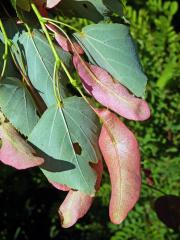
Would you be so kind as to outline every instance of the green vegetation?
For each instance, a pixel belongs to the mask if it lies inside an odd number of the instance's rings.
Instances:
[[[35,239],[54,240],[60,239],[65,240],[77,239],[82,240],[175,240],[180,239],[180,234],[177,228],[169,228],[159,219],[155,211],[154,203],[160,196],[169,195],[173,195],[180,196],[180,191],[179,187],[180,183],[180,167],[179,163],[180,159],[178,147],[180,142],[180,114],[179,107],[180,97],[179,93],[180,89],[180,34],[176,32],[173,25],[174,17],[178,9],[178,3],[174,1],[149,0],[147,1],[135,1],[137,3],[126,7],[126,18],[131,24],[131,30],[132,34],[136,40],[143,66],[148,76],[149,80],[147,94],[147,99],[150,104],[152,112],[152,116],[150,120],[142,123],[134,122],[126,122],[136,133],[141,147],[142,157],[142,172],[143,180],[141,197],[135,208],[121,225],[115,226],[109,222],[108,211],[110,188],[108,175],[105,173],[102,187],[92,208],[85,218],[74,227],[67,230],[61,230],[57,214],[57,209],[65,194],[54,189],[49,185],[38,170],[33,170],[25,172],[18,172],[1,164],[0,187],[0,217],[1,221],[0,230],[0,240],[31,240]],[[67,20],[76,27],[81,27],[86,25],[87,21],[74,19]],[[48,192],[49,198],[45,197]],[[128,4],[134,1],[127,1]]]

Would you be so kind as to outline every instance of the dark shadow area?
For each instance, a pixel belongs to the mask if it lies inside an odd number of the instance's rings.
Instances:
[[[58,10],[62,16],[64,15],[70,17],[75,17],[86,18],[94,22],[98,22],[102,20],[103,20],[103,16],[101,14],[96,8],[93,4],[88,1],[83,1],[67,0],[63,0],[59,6]]]
[[[5,187],[1,189],[0,200],[0,216],[1,222],[0,227],[1,237],[3,232],[6,240],[13,240],[11,239],[24,240],[43,239],[47,240],[50,239],[49,236],[51,220],[52,213],[57,220],[57,224],[59,224],[57,212],[60,202],[62,202],[65,195],[64,193],[59,191],[47,184],[43,176],[41,181],[38,185],[35,179],[36,178],[34,174],[38,174],[40,171],[36,169],[23,171],[17,171],[8,167],[4,166],[0,164],[2,172],[6,173],[6,175],[1,183]]]
[[[42,157],[45,160],[43,165],[41,165],[41,168],[48,171],[53,172],[59,172],[66,171],[70,170],[75,169],[75,165],[69,162],[62,160],[55,159],[52,157],[48,155],[35,146],[31,144],[38,154],[38,156]]]
[[[33,240],[37,239],[50,240],[61,240],[82,239],[91,240],[91,233],[88,238],[84,237],[81,230],[74,227],[67,229],[62,229],[60,225],[60,221],[58,213],[58,209],[65,197],[67,193],[56,189],[49,184],[41,172],[38,168],[27,170],[17,171],[0,163],[1,174],[3,174],[0,179],[0,228],[0,240]],[[102,206],[100,208],[101,203],[96,199],[90,212],[82,219],[78,222],[85,224],[97,221],[102,222],[105,228],[107,223],[108,213]],[[98,231],[93,238],[95,240],[108,240],[107,232],[103,231]],[[95,224],[93,232],[97,226]],[[99,213],[97,214],[97,208]]]
[[[177,230],[178,228],[180,231],[180,197],[172,195],[168,195],[158,198],[155,202],[154,207],[158,217],[167,227]]]

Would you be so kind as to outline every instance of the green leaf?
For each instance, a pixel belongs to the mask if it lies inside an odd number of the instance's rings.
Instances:
[[[53,76],[55,60],[51,49],[44,35],[37,30],[33,30],[31,37],[27,32],[23,31],[22,33],[17,33],[13,40],[20,50],[22,54],[20,55],[24,55],[24,65],[23,67],[21,61],[14,48],[14,53],[16,54],[17,60],[22,69],[27,65],[26,71],[29,78],[32,84],[39,92],[42,98],[47,105],[50,106],[56,102],[54,95],[53,84]],[[56,47],[57,51],[61,59],[65,64],[68,68],[70,65],[71,55],[60,48]],[[62,83],[60,90],[63,97],[67,96],[67,91]],[[61,83],[64,82],[65,76],[64,72],[59,72],[59,79]]]
[[[108,24],[102,23],[100,24],[93,24],[83,28],[82,33],[75,33],[74,35],[78,41],[84,49],[88,56],[90,55],[89,60],[94,64],[98,65],[109,72],[112,76],[125,86],[138,97],[144,96],[145,88],[147,80],[146,76],[143,72],[137,54],[134,44],[129,31],[129,27],[125,25],[121,24]]]
[[[28,11],[29,12],[31,8],[30,1],[31,0],[11,0],[11,2],[13,6],[15,9],[16,11],[18,6],[21,10]]]
[[[113,13],[115,13],[119,15],[120,16],[124,15],[123,14],[123,8],[120,0],[110,0],[112,1],[107,0],[103,0],[102,2],[106,7],[108,9]]]
[[[62,1],[59,5],[59,10],[63,15],[67,15],[72,17],[78,17],[90,19],[91,21],[98,22],[109,16],[113,13],[118,13],[121,17],[122,13],[122,6],[119,0],[110,0],[112,1],[106,0],[85,0],[87,1],[81,0],[64,0],[66,1]]]
[[[63,171],[58,170],[58,167],[52,171],[48,170],[53,166],[53,160],[49,161],[47,166],[43,170],[43,171],[47,178],[54,182],[60,183],[89,194],[94,194],[94,187],[96,180],[96,176],[88,163],[97,163],[101,157],[99,152],[98,143],[99,129],[98,124],[98,120],[95,114],[83,99],[76,97],[71,97],[64,100],[64,106],[60,109],[54,105],[48,108],[30,135],[28,140],[38,148],[45,153],[56,160],[55,163],[57,165],[57,160],[62,161],[66,161],[74,165],[74,169]]]
[[[33,100],[31,96],[25,87],[19,79],[15,78],[5,78],[0,83],[0,107],[2,111],[4,114],[14,126],[17,129],[23,134],[26,136],[28,136],[38,121],[38,117],[36,111],[36,107]]]

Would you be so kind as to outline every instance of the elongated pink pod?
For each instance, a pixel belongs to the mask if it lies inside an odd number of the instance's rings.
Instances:
[[[78,56],[74,56],[73,61],[74,65],[82,80],[83,85],[87,92],[103,105],[112,110],[118,114],[128,119],[142,121],[150,117],[150,110],[147,103],[143,100],[136,97],[131,94],[127,89],[114,79],[112,78],[110,74],[101,68],[97,66],[89,64],[85,62]]]
[[[9,165],[17,169],[25,169],[33,167],[38,166],[44,163],[44,159],[36,156],[36,152],[34,150],[20,135],[10,123],[2,123],[0,126],[0,137],[1,141],[0,152],[0,159],[4,164]]]
[[[93,197],[90,196],[83,193],[79,191],[70,190],[61,206],[60,205],[59,212],[60,217],[61,221],[61,224],[63,228],[68,228],[72,226],[76,223],[78,219],[83,217],[87,212],[91,206],[93,201]]]
[[[99,110],[98,113],[101,118],[103,122],[103,126],[101,132],[99,140],[99,145],[108,169],[110,175],[112,191],[109,209],[109,213],[111,221],[115,224],[120,224],[126,217],[128,213],[134,206],[139,197],[140,191],[141,182],[140,169],[140,154],[138,144],[136,139],[134,135],[116,115],[107,110]]]
[[[66,197],[64,201],[61,205],[59,209],[59,213],[61,221],[61,224],[63,228],[68,228],[72,226],[81,218],[85,215],[93,203],[94,197],[90,196],[79,191],[70,190]],[[97,174],[96,189],[97,190],[99,190],[100,185],[103,171],[103,165],[101,160],[99,160],[98,164],[94,164],[93,167]]]
[[[68,39],[61,34],[60,32],[54,25],[50,24],[46,24],[47,28],[53,32],[55,33],[55,38],[60,47],[65,51],[73,53],[77,54],[76,53],[76,52],[81,55],[82,54],[84,54],[84,51],[78,43],[74,42],[70,43]],[[72,45],[73,43],[73,47]]]

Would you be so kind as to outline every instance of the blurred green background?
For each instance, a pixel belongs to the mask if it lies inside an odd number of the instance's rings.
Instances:
[[[136,42],[144,69],[148,76],[149,80],[147,91],[147,100],[150,105],[152,113],[151,119],[142,123],[127,121],[126,123],[134,132],[139,140],[142,156],[142,173],[143,179],[141,197],[135,208],[130,213],[125,221],[120,225],[114,225],[109,222],[108,211],[110,192],[110,186],[107,171],[104,173],[102,186],[91,209],[88,214],[73,227],[69,229],[62,229],[60,226],[57,210],[66,195],[51,187],[42,174],[38,169],[26,171],[17,171],[0,163],[1,172],[0,177],[0,240],[33,240],[37,239],[50,240],[69,240],[73,239],[84,240],[180,240],[180,196],[180,155],[179,153],[180,145],[180,41],[179,27],[180,17],[178,14],[178,1],[146,0],[148,1],[132,0],[128,0],[125,9],[126,18],[131,22],[131,32]],[[87,24],[86,20],[71,19],[65,19],[70,23],[79,28]]]

